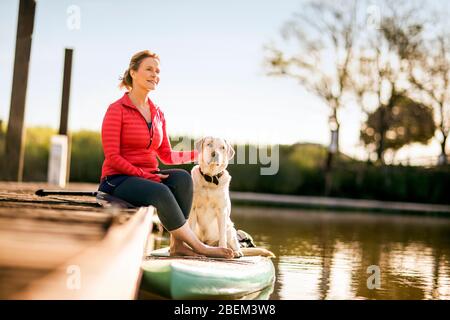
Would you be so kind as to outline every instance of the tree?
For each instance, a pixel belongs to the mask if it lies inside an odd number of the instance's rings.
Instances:
[[[441,135],[440,139],[441,153],[437,164],[444,165],[448,163],[446,151],[446,147],[450,126],[450,84],[449,80],[450,66],[450,34],[442,28],[436,32],[437,36],[429,41],[424,49],[423,54],[411,62],[410,81],[414,87],[424,93],[427,97],[431,104],[435,109],[436,118],[438,131]]]
[[[422,53],[423,35],[423,23],[417,17],[415,8],[404,8],[404,3],[385,2],[384,15],[380,17],[379,25],[371,30],[367,30],[365,40],[355,52],[355,57],[352,61],[348,87],[352,89],[353,93],[361,107],[368,117],[365,128],[363,127],[361,136],[362,140],[375,148],[378,162],[384,163],[383,155],[386,149],[391,143],[386,135],[393,135],[389,130],[392,125],[392,114],[400,99],[408,99],[406,93],[412,85],[408,82],[410,75],[410,61],[419,58]],[[405,105],[414,107],[416,111],[421,110],[415,101],[409,100]],[[371,130],[374,130],[373,137],[369,139]],[[403,110],[400,115],[408,115]],[[378,121],[377,125],[373,121]]]
[[[308,3],[302,7],[302,12],[295,14],[293,19],[285,24],[282,34],[285,41],[295,39],[300,49],[292,54],[286,53],[272,45],[267,48],[269,52],[266,60],[268,67],[268,75],[288,77],[296,80],[307,90],[323,100],[330,109],[330,128],[332,132],[332,142],[336,145],[330,147],[326,163],[327,172],[330,168],[334,151],[339,151],[338,139],[340,126],[338,111],[343,106],[349,69],[356,37],[356,1],[317,1]]]
[[[404,146],[414,142],[426,144],[433,138],[436,127],[433,118],[433,112],[431,108],[406,96],[396,94],[390,98],[391,102],[389,106],[382,106],[369,115],[361,131],[361,139],[367,146],[374,145],[378,145],[382,135],[384,135],[384,150],[392,149],[397,150]]]

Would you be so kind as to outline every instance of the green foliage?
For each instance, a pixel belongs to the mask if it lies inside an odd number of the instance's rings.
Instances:
[[[433,138],[436,127],[433,118],[433,113],[432,109],[403,95],[396,95],[391,98],[391,102],[390,106],[382,106],[374,112],[370,114],[361,132],[361,139],[366,146],[374,145],[378,149],[383,135],[383,151],[389,149],[397,150],[406,145],[416,142],[426,144]]]
[[[295,144],[292,146],[288,147],[289,153],[288,158],[290,162],[295,163],[305,168],[309,168],[311,169],[317,167],[317,165],[324,162],[326,158],[327,154],[327,150],[322,146],[315,144]]]
[[[50,128],[44,127],[34,127],[26,129],[25,142],[23,181],[43,181],[47,180],[47,171],[51,137],[52,135],[56,134],[56,131]]]
[[[70,180],[76,182],[99,182],[101,174],[101,169],[104,158],[101,140],[101,136],[99,132],[89,131],[80,131],[72,134],[72,148],[70,165],[71,169]]]

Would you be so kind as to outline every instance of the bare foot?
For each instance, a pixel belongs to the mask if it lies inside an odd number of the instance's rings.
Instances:
[[[228,248],[218,247],[214,247],[206,245],[205,246],[199,253],[206,255],[204,256],[221,258],[232,259],[234,256],[233,250],[232,250]]]
[[[204,256],[195,252],[188,246],[183,242],[178,242],[174,245],[171,245],[170,248],[170,256]]]

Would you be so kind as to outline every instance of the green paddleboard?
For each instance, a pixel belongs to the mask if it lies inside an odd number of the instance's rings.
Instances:
[[[251,257],[243,257],[236,259],[205,258],[191,257],[169,257],[168,248],[163,248],[151,252],[142,264],[143,275],[140,289],[156,297],[171,299],[268,299],[272,291],[275,278],[275,270],[271,259],[259,256]]]

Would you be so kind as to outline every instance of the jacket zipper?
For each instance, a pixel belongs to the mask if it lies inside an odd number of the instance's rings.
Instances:
[[[149,149],[152,143],[153,139],[153,130],[150,128],[149,127],[147,122],[145,118],[139,110],[137,110],[137,111],[141,117],[143,119],[148,130],[150,135],[150,141],[147,147],[145,148],[148,149]],[[153,129],[153,120],[151,117],[151,125]]]
[[[148,128],[148,124],[147,122],[147,127],[149,131],[150,135],[150,141],[148,147],[147,145],[147,149],[149,149],[152,143],[153,137],[153,129]],[[151,123],[151,128],[153,128],[153,120]]]

